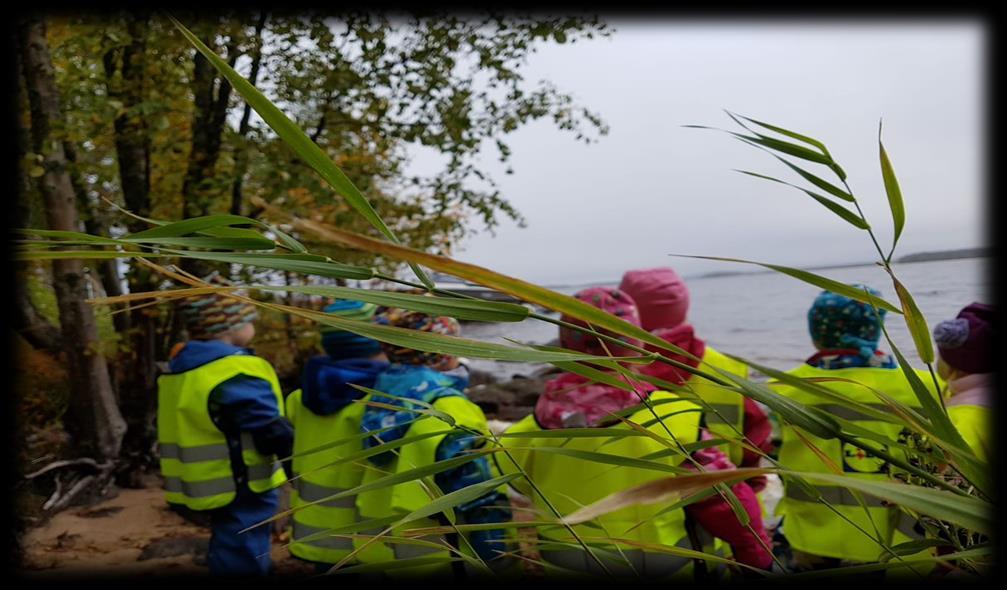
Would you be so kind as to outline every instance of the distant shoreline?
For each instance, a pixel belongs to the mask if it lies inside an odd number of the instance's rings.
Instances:
[[[915,253],[903,256],[893,261],[898,264],[960,259],[988,257],[992,257],[992,247],[980,247]],[[735,271],[718,271],[682,277],[688,280],[743,275],[768,274],[776,271],[765,269],[767,270]],[[859,267],[874,265],[873,261],[848,263],[807,267],[803,267],[802,270],[822,270]],[[609,281],[607,282],[595,282],[572,285],[548,285],[549,289],[569,289],[611,285],[616,285],[619,281]]]
[[[898,264],[921,262],[988,257],[992,255],[992,248],[982,247],[915,253],[903,256],[893,261]],[[763,274],[776,272],[768,270],[744,271],[717,271],[694,276],[690,278],[711,278],[747,274]],[[874,265],[874,261],[826,265],[802,268],[804,270],[822,270],[859,267]]]

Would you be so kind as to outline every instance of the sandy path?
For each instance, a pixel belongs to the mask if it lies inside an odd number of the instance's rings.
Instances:
[[[70,509],[56,515],[45,525],[27,532],[23,540],[25,555],[25,573],[42,577],[89,574],[134,575],[149,575],[170,573],[189,574],[205,574],[205,544],[210,534],[209,529],[193,524],[167,508],[160,487],[125,489],[116,497],[87,508]],[[276,574],[310,573],[310,567],[291,557],[283,545],[285,539],[274,536],[272,555]]]

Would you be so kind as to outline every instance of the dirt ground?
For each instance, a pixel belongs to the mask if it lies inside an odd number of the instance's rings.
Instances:
[[[54,516],[47,524],[29,531],[24,538],[24,574],[33,577],[48,577],[91,575],[121,575],[206,574],[205,556],[210,530],[192,523],[167,508],[161,488],[157,486],[140,489],[122,489],[116,497],[85,508],[69,509]],[[313,567],[291,557],[285,546],[286,536],[274,534],[272,554],[275,572],[279,575],[310,575]]]

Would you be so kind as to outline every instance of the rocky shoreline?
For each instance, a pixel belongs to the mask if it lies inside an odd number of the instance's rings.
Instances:
[[[507,422],[515,422],[532,413],[536,402],[544,387],[545,381],[560,371],[554,367],[546,367],[530,375],[514,374],[509,380],[501,381],[491,373],[475,370],[470,372],[470,384],[466,391],[467,396],[480,407],[489,419]]]

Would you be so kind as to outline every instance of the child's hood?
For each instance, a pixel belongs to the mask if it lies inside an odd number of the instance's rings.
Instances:
[[[169,373],[180,373],[194,369],[227,356],[236,355],[249,355],[253,354],[250,349],[242,348],[220,340],[189,340],[170,361],[169,366]]]
[[[363,397],[367,394],[351,385],[373,388],[378,375],[389,367],[388,362],[363,359],[345,359],[335,360],[326,355],[320,355],[310,359],[306,365],[302,375],[302,403],[315,414],[324,416],[334,414],[355,400]]]
[[[381,373],[375,382],[374,389],[395,397],[376,396],[372,399],[393,406],[400,406],[403,410],[396,410],[386,407],[368,406],[362,418],[361,425],[363,432],[388,429],[364,441],[365,447],[396,440],[405,435],[411,422],[417,418],[415,412],[406,409],[408,403],[399,398],[419,401],[425,404],[431,404],[438,398],[450,396],[463,396],[464,379],[454,375],[445,374],[423,365],[413,365],[393,364],[388,370]],[[414,408],[423,408],[422,404],[408,404]],[[371,457],[375,462],[379,462],[382,457]]]
[[[640,403],[639,394],[607,384],[594,382],[583,376],[571,373],[562,373],[557,377],[546,382],[543,393],[538,398],[534,412],[537,423],[545,429],[553,429],[579,427],[598,427],[613,420],[612,414]],[[634,380],[633,386],[644,395],[648,395],[657,388],[649,383]],[[626,382],[626,377],[615,375],[616,379]]]

